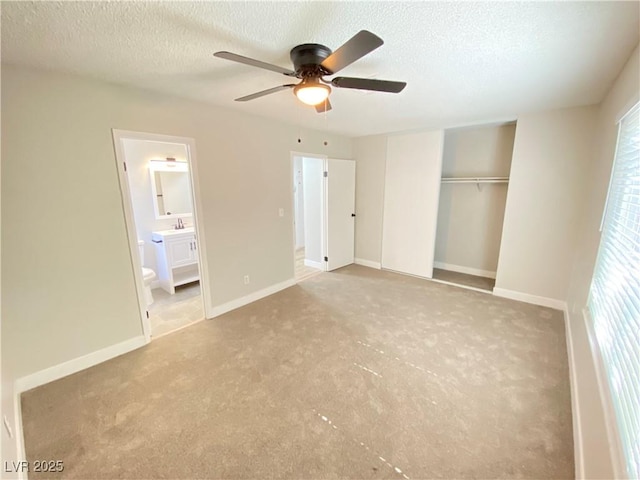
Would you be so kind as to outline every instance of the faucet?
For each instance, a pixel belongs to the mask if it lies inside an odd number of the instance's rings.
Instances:
[[[184,224],[181,218],[178,218],[177,223],[175,226],[175,229],[185,229]]]

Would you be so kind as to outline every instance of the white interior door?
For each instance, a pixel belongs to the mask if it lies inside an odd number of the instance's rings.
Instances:
[[[330,271],[354,263],[354,237],[355,215],[355,161],[349,160],[327,159],[327,214],[326,218],[327,230],[326,242],[327,270]]]
[[[437,222],[437,218],[441,176],[444,134],[442,130],[390,136],[387,143],[387,149],[383,225],[382,268],[428,278],[432,278]]]

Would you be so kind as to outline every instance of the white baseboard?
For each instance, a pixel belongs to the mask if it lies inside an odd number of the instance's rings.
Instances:
[[[380,270],[381,268],[381,263],[368,260],[360,258],[355,258],[353,263],[360,265]]]
[[[572,412],[573,437],[574,451],[575,478],[580,479],[584,478],[584,456],[582,436],[579,395],[576,376],[576,367],[572,331],[570,324],[570,318],[567,306],[563,310],[564,316],[566,340],[569,368]]]
[[[434,261],[434,267],[445,270],[482,277],[495,279],[497,271],[492,271],[484,270],[463,266],[440,262]]]
[[[542,306],[564,311],[567,307],[566,302],[562,300],[528,294],[496,287],[493,290],[493,294],[496,296]]]
[[[304,265],[310,267],[319,269],[323,270],[324,268],[324,266],[322,262],[318,262],[306,259],[304,259]]]
[[[122,342],[85,355],[65,362],[17,379],[15,383],[15,391],[17,396],[26,391],[80,371],[134,350],[143,346],[146,344],[145,337],[141,335]]]
[[[26,461],[26,453],[24,443],[24,436],[22,419],[20,392],[14,392],[14,412],[15,416],[14,421],[14,439],[16,443],[17,462],[22,462]],[[26,480],[28,477],[27,473],[19,469],[15,478],[22,480]]]
[[[447,281],[437,279],[433,278],[428,278],[429,281],[442,284],[449,285],[454,287],[461,288],[478,292],[486,294],[491,294],[493,293],[489,290],[483,289],[471,286],[459,284]]]
[[[296,285],[296,280],[294,278],[278,283],[240,298],[231,301],[213,308],[211,318],[219,316],[223,314],[241,307],[290,287]]]

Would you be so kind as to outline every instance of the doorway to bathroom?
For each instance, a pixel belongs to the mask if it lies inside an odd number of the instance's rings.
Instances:
[[[114,142],[130,248],[144,334],[148,341],[202,320],[206,317],[206,258],[200,246],[204,244],[202,226],[200,222],[194,140],[189,138],[117,130],[113,130]]]

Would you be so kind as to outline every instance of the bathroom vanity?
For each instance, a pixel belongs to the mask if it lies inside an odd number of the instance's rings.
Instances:
[[[157,273],[161,288],[171,294],[175,294],[175,287],[200,280],[196,235],[193,227],[187,227],[182,229],[165,230],[152,232],[152,240],[156,249]]]

